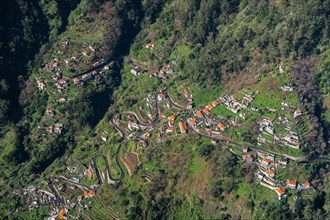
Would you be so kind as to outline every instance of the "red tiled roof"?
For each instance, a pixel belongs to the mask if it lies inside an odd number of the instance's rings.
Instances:
[[[216,106],[219,105],[219,102],[215,101],[213,101],[212,104]]]
[[[168,117],[169,122],[170,121],[174,121],[175,119],[175,115],[172,115]]]
[[[59,212],[59,218],[62,219],[63,219],[66,214],[66,212],[64,208],[60,210],[62,211]]]
[[[212,110],[213,108],[213,106],[209,104],[205,107],[205,109]]]
[[[284,188],[277,188],[276,190],[278,194],[283,195],[286,193],[286,189]]]
[[[187,126],[185,122],[184,121],[180,121],[179,124],[180,129],[181,133],[185,133],[187,129]]]
[[[262,158],[262,161],[268,164],[268,163],[272,162],[270,160],[266,158]]]
[[[251,154],[245,154],[242,156],[244,160],[245,159],[252,157],[251,156]]]
[[[96,191],[94,190],[88,190],[84,192],[84,196],[86,197],[91,196],[96,194]]]
[[[275,172],[272,170],[266,170],[266,173],[270,175],[275,175]]]
[[[224,128],[225,126],[221,121],[220,123],[219,121],[218,126]]]
[[[196,114],[197,117],[202,118],[203,116],[202,112],[201,111],[197,111]]]
[[[297,180],[289,180],[286,182],[290,185],[296,185],[297,184]]]
[[[309,182],[305,182],[304,181],[303,186],[308,187],[310,187],[310,183]]]
[[[153,43],[149,43],[144,46],[147,48],[153,48],[154,46],[154,44]]]
[[[205,108],[204,110],[203,108],[203,112],[207,115],[211,115],[210,114],[209,110]]]

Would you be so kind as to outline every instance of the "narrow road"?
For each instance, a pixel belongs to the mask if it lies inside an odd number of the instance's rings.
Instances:
[[[157,125],[159,121],[156,118],[153,122],[149,123],[142,122],[138,117],[136,113],[136,112],[131,111],[127,111],[121,114],[124,114],[129,115],[134,117],[138,122],[138,124],[144,127],[149,128],[153,128]]]
[[[97,65],[96,66],[89,69],[73,76],[72,75],[71,79],[82,76],[83,75],[87,73],[91,72],[95,70],[97,70],[105,66],[106,65],[111,64],[109,63],[114,62],[109,60],[109,59],[107,60],[106,60],[103,62]]]
[[[111,123],[115,128],[121,137],[121,140],[124,140],[126,135],[125,131],[119,126],[119,122],[117,121],[116,120],[113,116],[110,121],[110,125]],[[118,118],[117,120],[119,120]]]
[[[130,115],[134,117],[138,121],[139,125],[141,125],[145,127],[149,128],[153,129],[152,128],[156,127],[160,120],[159,115],[160,110],[159,107],[158,98],[157,98],[160,93],[157,93],[156,96],[155,100],[156,104],[156,114],[154,118],[154,121],[149,123],[143,122],[141,121],[137,115],[137,113],[133,111],[128,111],[121,113],[123,114]],[[166,92],[165,90],[164,92]]]
[[[82,187],[87,190],[93,189],[95,188],[92,188],[86,185],[79,183],[68,180],[66,177],[62,176],[57,176],[55,177],[63,180],[63,181],[73,185],[75,185],[79,187]]]
[[[237,142],[231,141],[229,137],[223,136],[214,135],[210,134],[211,135],[204,134],[200,132],[192,125],[190,120],[188,118],[188,126],[193,129],[196,133],[204,137],[210,138],[214,140],[220,141],[224,141],[233,145],[240,148],[238,149],[242,151],[243,146],[248,146],[251,150],[256,151],[258,151],[264,153],[269,153],[280,156],[283,156],[289,159],[303,163],[307,163],[315,161],[319,161],[330,162],[330,158],[318,155],[313,157],[307,156],[296,157],[294,156],[279,153],[257,147],[254,146],[249,143],[242,143],[242,144]]]
[[[242,150],[242,146],[247,146],[253,151],[258,151],[264,153],[269,153],[280,156],[283,156],[291,160],[297,161],[301,163],[308,163],[318,161],[330,162],[330,158],[323,156],[319,155],[312,157],[308,156],[296,157],[290,155],[284,154],[279,153],[268,150],[262,149],[253,145],[249,143],[240,143],[233,141],[228,137],[223,135],[210,133],[208,134],[200,132],[198,128],[193,125],[189,118],[187,121],[188,126],[192,131],[201,136],[204,137],[219,141],[222,141],[232,145],[238,148],[238,150]],[[114,182],[120,182],[125,177],[125,173],[122,166],[120,164],[119,158],[120,150],[122,145],[120,144],[116,152],[115,159],[116,164],[120,171],[120,175],[118,178],[114,178],[111,174],[109,162],[105,156],[100,154],[93,157],[92,161],[96,170],[96,174],[98,179],[98,184],[96,187],[92,188],[83,184],[78,183],[68,180],[64,177],[58,177],[69,183],[89,189],[99,189],[103,183],[101,176],[101,171],[97,165],[96,160],[100,157],[104,159],[106,166],[106,171],[110,180]],[[160,113],[158,100],[156,97],[156,107],[157,109],[155,118],[153,122],[149,123],[142,122],[134,111],[128,111],[121,114],[131,115],[136,118],[139,124],[146,127],[153,128],[160,122],[159,113]],[[120,142],[125,141],[126,134],[124,130],[120,127],[119,123],[119,119],[118,115],[114,115],[109,122],[109,123],[113,125],[121,137]],[[53,192],[56,197],[56,202],[59,204],[63,204],[65,202],[56,189],[53,184],[49,183],[48,185],[49,189]],[[187,110],[173,102],[173,101],[168,94],[168,99],[172,106],[178,110]]]
[[[146,71],[149,71],[149,69],[143,66],[137,62],[138,61],[134,59],[129,56],[127,56],[123,57],[124,60],[129,62],[129,63],[134,65]]]
[[[98,176],[100,184],[99,185],[101,186],[103,182],[101,177],[101,173],[98,166],[97,165],[96,160],[100,157],[104,160],[106,164],[106,168],[109,179],[114,182],[118,182],[122,180],[125,176],[125,173],[119,162],[119,153],[120,147],[118,147],[118,149],[116,153],[116,159],[115,157],[116,165],[119,167],[120,171],[120,177],[116,178],[114,178],[111,174],[110,167],[109,163],[107,159],[104,155],[97,155],[93,158],[93,162],[96,170],[98,174],[97,176]]]
[[[182,111],[183,110],[187,110],[187,109],[179,105],[173,101],[169,93],[170,92],[167,92],[169,104],[170,103],[172,106],[173,107],[178,110]]]
[[[58,206],[64,204],[65,204],[65,202],[63,198],[55,187],[50,181],[49,183],[47,183],[48,188],[52,191],[56,198],[56,202]]]

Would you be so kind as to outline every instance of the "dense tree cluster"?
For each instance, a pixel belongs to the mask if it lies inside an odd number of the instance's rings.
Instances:
[[[303,105],[310,117],[312,129],[312,133],[305,136],[306,140],[304,151],[311,153],[323,153],[327,150],[326,147],[326,138],[323,134],[322,126],[320,121],[322,105],[321,104],[321,96],[318,89],[318,84],[314,68],[316,60],[308,59],[304,59],[302,60],[298,60],[294,62],[290,69],[290,73],[292,74],[293,80],[295,84],[295,88]]]

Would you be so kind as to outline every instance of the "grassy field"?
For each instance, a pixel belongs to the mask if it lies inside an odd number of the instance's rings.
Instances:
[[[216,115],[220,115],[226,118],[232,117],[236,117],[237,115],[231,111],[226,108],[225,106],[221,105],[217,106],[219,107],[214,108],[211,112],[215,114]]]
[[[197,87],[195,84],[192,89],[193,101],[194,99],[195,106],[202,106],[210,103],[211,102],[216,100],[220,97],[222,93],[223,88],[220,84],[218,87],[212,88],[205,88]]]

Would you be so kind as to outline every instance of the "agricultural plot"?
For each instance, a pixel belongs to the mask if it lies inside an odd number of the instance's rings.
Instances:
[[[126,155],[121,157],[121,161],[123,162],[125,166],[128,171],[129,175],[132,176],[137,167],[139,163],[138,155],[136,153],[132,152],[128,153]]]

